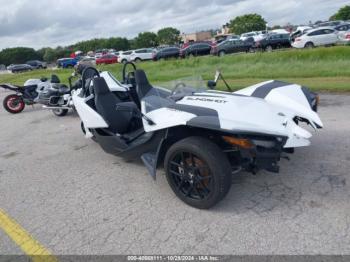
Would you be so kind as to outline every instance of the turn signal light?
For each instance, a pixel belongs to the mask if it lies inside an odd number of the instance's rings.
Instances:
[[[246,139],[242,139],[236,138],[229,136],[222,136],[223,140],[228,143],[235,146],[238,146],[245,149],[250,149],[254,147],[254,145],[250,140]]]

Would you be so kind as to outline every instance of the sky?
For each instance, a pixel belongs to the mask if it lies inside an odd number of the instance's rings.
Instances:
[[[23,0],[0,0],[0,50],[9,47],[21,46],[32,47],[36,49],[48,46],[52,47],[69,45],[80,41],[94,38],[118,36],[132,38],[136,36],[139,32],[150,31],[156,32],[160,29],[169,26],[178,28],[181,32],[188,33],[202,30],[219,28],[236,16],[248,13],[260,13],[270,25],[284,25],[289,22],[295,24],[306,24],[310,21],[326,20],[341,7],[350,3],[350,0],[258,0],[130,0]]]

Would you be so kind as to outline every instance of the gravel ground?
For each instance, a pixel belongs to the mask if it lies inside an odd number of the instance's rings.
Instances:
[[[231,190],[226,198],[214,208],[208,211],[197,210],[183,204],[173,193],[167,183],[162,170],[158,171],[157,181],[153,181],[142,164],[138,162],[127,163],[120,159],[105,153],[96,143],[85,139],[81,133],[79,117],[72,113],[63,118],[59,118],[37,106],[28,108],[20,115],[10,115],[0,107],[0,206],[37,240],[55,254],[249,254],[350,254],[350,207],[349,196],[350,182],[349,178],[350,156],[350,96],[322,94],[320,114],[326,128],[313,135],[311,147],[298,149],[290,161],[282,160],[280,174],[261,173],[256,176],[244,173],[235,176]],[[0,254],[21,254],[20,249],[0,230]],[[0,91],[1,102],[6,92]]]

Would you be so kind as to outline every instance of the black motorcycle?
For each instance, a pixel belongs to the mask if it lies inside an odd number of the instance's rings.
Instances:
[[[25,107],[25,105],[32,105],[36,103],[34,99],[38,97],[38,93],[37,90],[38,86],[35,84],[36,85],[17,86],[9,84],[1,84],[0,87],[16,92],[15,94],[11,94],[5,97],[3,101],[3,108],[10,113],[15,114],[19,113],[23,111]]]
[[[44,78],[27,80],[24,84],[24,86],[19,86],[8,84],[1,84],[0,87],[16,92],[15,94],[11,94],[5,97],[3,101],[3,105],[6,111],[10,113],[15,114],[22,112],[26,105],[41,104],[45,107],[44,108],[52,110],[55,115],[60,116],[65,116],[73,106],[71,98],[71,90],[80,88],[80,80],[72,84],[73,74],[69,79],[69,87],[61,83],[59,78],[55,75],[52,75],[50,79]]]

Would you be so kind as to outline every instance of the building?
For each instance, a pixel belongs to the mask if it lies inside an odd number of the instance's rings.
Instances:
[[[202,41],[211,40],[212,36],[212,32],[210,31],[201,31],[203,32],[199,32],[188,34],[182,34],[181,37],[182,42],[185,43],[191,42]]]
[[[233,35],[234,34],[230,34],[230,30],[229,25],[228,23],[222,26],[221,30],[217,30],[216,33],[215,37],[214,35],[213,41],[220,42],[225,40]]]

